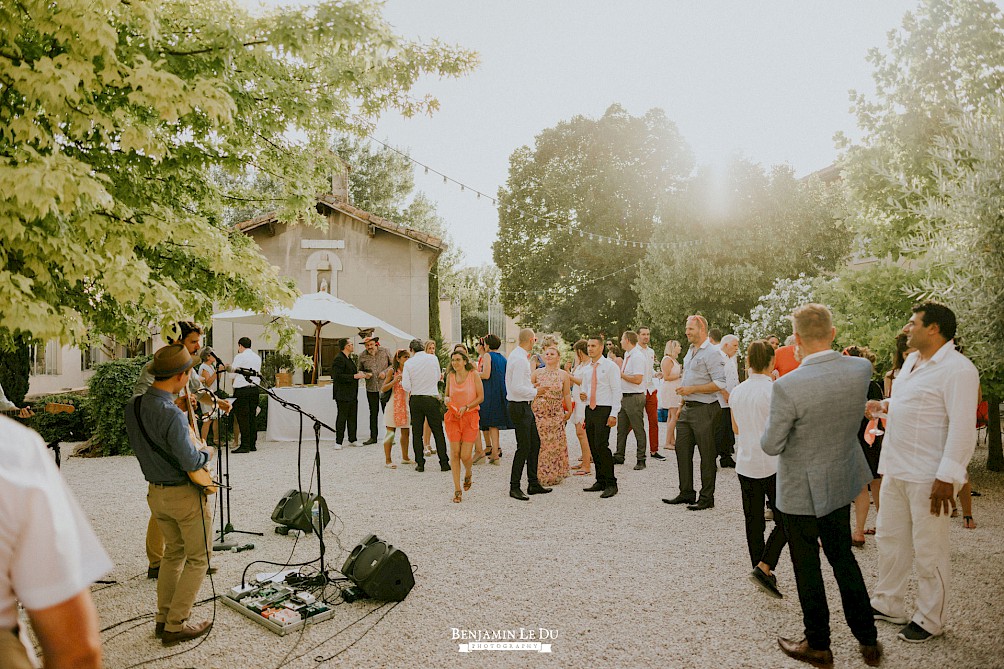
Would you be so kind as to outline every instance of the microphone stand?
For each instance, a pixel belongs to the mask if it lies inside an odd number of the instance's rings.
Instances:
[[[229,457],[229,438],[230,432],[224,427],[224,444],[217,452],[217,477],[221,484],[218,494],[220,528],[218,535],[218,541],[213,544],[213,552],[232,550],[238,547],[238,544],[226,541],[226,534],[231,533],[239,533],[257,536],[264,536],[261,532],[238,530],[233,527],[231,520]],[[217,413],[219,409],[217,397],[214,393],[209,392],[214,409],[213,413]],[[220,376],[221,372],[217,372],[216,387],[218,392],[220,388]],[[222,414],[216,420],[222,420]]]
[[[296,412],[302,417],[310,419],[313,423],[313,428],[315,439],[315,448],[314,463],[317,473],[317,499],[322,499],[321,483],[322,479],[321,472],[320,432],[322,427],[334,433],[335,429],[328,425],[312,414],[304,410],[300,406],[281,397],[271,389],[264,386],[253,380],[252,375],[243,373],[241,374],[251,384],[257,387],[282,407]],[[319,542],[320,553],[319,562],[319,572],[327,579],[325,567],[325,560],[326,548],[323,535],[323,515],[327,508],[326,500],[321,508],[317,525],[311,523]],[[301,500],[305,493],[300,490]],[[303,509],[302,513],[307,513],[307,509]],[[302,430],[300,443],[302,446]]]

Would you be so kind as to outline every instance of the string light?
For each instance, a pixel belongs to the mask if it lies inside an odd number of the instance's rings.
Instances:
[[[577,233],[581,239],[587,234],[589,240],[619,246],[643,249],[668,249],[694,247],[703,243],[700,239],[681,242],[647,242],[635,240],[626,240],[584,231],[580,228],[574,228],[570,226],[555,222],[547,217],[532,215],[533,222],[539,224],[543,218],[544,222],[552,225],[560,232]],[[443,183],[447,185],[451,182],[459,186],[461,192],[471,191],[476,194],[476,199],[480,200],[484,196],[487,201],[497,208],[499,203],[496,198],[465,183],[451,177],[412,157],[406,153],[368,134],[370,140],[399,155],[414,164],[423,168],[425,174],[435,174],[442,177]],[[626,219],[622,219],[622,223],[626,224]]]

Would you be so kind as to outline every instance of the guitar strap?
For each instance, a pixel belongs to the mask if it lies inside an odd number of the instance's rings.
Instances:
[[[187,474],[182,468],[178,460],[172,455],[154,442],[146,430],[141,417],[140,411],[143,395],[137,395],[134,401],[134,413],[139,427],[145,439],[153,450],[182,474]]]

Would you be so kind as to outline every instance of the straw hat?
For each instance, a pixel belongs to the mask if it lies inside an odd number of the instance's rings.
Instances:
[[[150,367],[150,372],[156,377],[165,378],[172,377],[189,370],[198,362],[198,358],[191,356],[186,348],[180,344],[173,344],[164,347],[155,352]]]

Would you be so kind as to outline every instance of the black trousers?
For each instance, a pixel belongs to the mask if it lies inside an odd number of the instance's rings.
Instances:
[[[343,443],[343,437],[347,429],[349,442],[356,442],[357,438],[357,429],[358,401],[354,399],[352,400],[336,400],[337,414],[335,426],[336,430],[336,441],[339,445]]]
[[[609,445],[610,428],[607,424],[611,410],[611,406],[597,406],[594,410],[587,406],[585,410],[584,426],[590,451],[595,465],[597,482],[606,488],[616,487],[617,483],[614,471],[613,460]]]
[[[699,451],[701,459],[700,471],[701,475],[700,501],[714,502],[717,469],[716,452],[714,437],[714,422],[721,409],[717,401],[711,403],[689,402],[685,401],[681,409],[676,427],[676,452],[681,495],[695,498],[693,479],[693,457],[695,448]]]
[[[234,389],[234,404],[233,409],[240,432],[241,448],[256,449],[257,433],[256,416],[260,391],[255,385]]]
[[[716,418],[715,435],[715,441],[717,456],[722,457],[730,456],[734,453],[735,435],[732,429],[731,416],[731,409],[727,407],[721,409],[718,420]]]
[[[380,391],[366,391],[369,413],[370,439],[377,440],[379,435],[378,426],[379,411],[381,407],[380,396]]]
[[[443,416],[438,397],[425,395],[414,395],[410,397],[409,406],[411,414],[411,427],[414,456],[417,463],[424,466],[425,460],[423,444],[424,424],[428,421],[436,445],[437,453],[441,466],[449,467],[449,459],[443,427]]]
[[[869,598],[860,570],[851,549],[850,504],[819,518],[811,516],[780,514],[783,530],[788,541],[805,628],[805,636],[811,648],[824,651],[830,647],[829,613],[821,570],[819,542],[831,566],[839,589],[845,618],[853,634],[862,645],[874,645],[878,637]]]
[[[524,467],[526,468],[528,487],[536,487],[540,485],[537,475],[540,446],[540,440],[535,418],[531,408],[530,402],[517,402],[509,401],[508,406],[510,417],[514,426],[517,445],[511,470],[510,483],[510,489],[520,488]]]
[[[776,475],[757,479],[738,474],[741,490],[747,541],[752,566],[756,567],[762,560],[772,571],[776,568],[778,560],[786,542],[780,523],[776,521],[765,546],[764,533],[766,528],[765,509],[765,501],[769,501],[770,508],[776,513],[775,503],[776,499]]]

